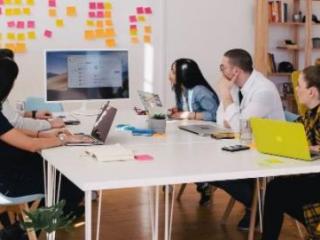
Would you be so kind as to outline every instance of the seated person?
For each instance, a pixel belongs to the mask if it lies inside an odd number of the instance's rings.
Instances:
[[[288,214],[304,224],[305,224],[305,220],[303,212],[303,206],[320,202],[320,191],[318,191],[320,179],[320,173],[313,174],[310,174],[276,178],[268,184],[266,192],[263,222],[263,230],[262,240],[275,240],[279,238],[280,233],[283,221],[284,213]],[[320,143],[320,65],[305,68],[300,75],[298,82],[297,91],[298,101],[306,106],[308,110],[305,114],[297,120],[302,123],[303,123],[311,150],[319,151]]]
[[[175,92],[176,106],[170,110],[172,119],[189,119],[209,121],[216,121],[216,113],[219,103],[218,96],[206,80],[200,70],[196,62],[190,59],[178,59],[172,64],[170,73],[169,74],[169,78],[173,91]],[[201,193],[201,198],[199,202],[200,205],[207,205],[211,197],[211,188],[209,183],[197,183],[197,191]]]
[[[63,129],[55,129],[48,131],[34,131],[14,128],[2,113],[2,105],[13,88],[14,82],[18,74],[18,66],[11,58],[0,58],[0,147],[0,157],[1,161],[0,176],[0,192],[5,195],[11,197],[16,197],[20,196],[40,193],[44,193],[44,177],[43,160],[38,151],[44,149],[63,145],[68,142],[78,142],[83,140],[90,141],[82,136],[76,136],[72,135]],[[66,205],[64,209],[65,213],[77,212],[79,205],[83,199],[84,195],[82,191],[66,178],[62,176],[61,195],[61,199],[66,199]]]
[[[239,132],[240,124],[240,119],[249,119],[252,117],[260,117],[264,118],[284,120],[284,113],[280,96],[278,91],[275,85],[258,71],[254,70],[252,58],[248,52],[242,49],[233,49],[226,52],[223,57],[220,67],[222,74],[222,79],[219,86],[221,102],[217,112],[217,122],[219,125],[231,128],[235,132]],[[224,181],[214,182],[213,185],[223,189],[238,201],[242,203],[246,208],[245,214],[238,225],[238,229],[243,230],[248,230],[250,219],[250,208],[251,208],[255,179],[241,179],[243,180]]]
[[[27,129],[37,131],[41,130],[45,130],[53,128],[60,128],[64,126],[63,120],[59,119],[53,119],[51,113],[47,111],[20,112],[12,108],[7,99],[2,106],[2,111],[5,116],[14,127],[21,129]],[[0,58],[4,57],[8,57],[14,60],[14,52],[9,49],[0,49]]]

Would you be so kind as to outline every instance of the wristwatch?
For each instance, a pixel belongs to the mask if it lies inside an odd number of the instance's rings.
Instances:
[[[66,144],[65,135],[64,133],[60,133],[59,135],[58,133],[58,137],[61,142],[62,145],[65,145]]]
[[[35,119],[36,118],[36,114],[37,112],[38,111],[34,110],[30,113],[32,113],[32,118]]]

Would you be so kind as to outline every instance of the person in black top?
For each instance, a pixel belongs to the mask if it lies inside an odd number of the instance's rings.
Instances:
[[[83,140],[82,137],[71,135],[66,129],[55,129],[47,131],[35,132],[28,130],[14,128],[2,113],[2,105],[11,91],[19,71],[16,63],[11,58],[0,58],[0,165],[0,192],[5,195],[11,197],[15,197],[38,193],[44,193],[43,160],[41,156],[38,152],[39,150],[63,145],[68,142],[78,142]],[[65,213],[74,212],[78,210],[79,203],[83,200],[84,193],[66,178],[62,177],[61,193],[60,197],[66,201]]]

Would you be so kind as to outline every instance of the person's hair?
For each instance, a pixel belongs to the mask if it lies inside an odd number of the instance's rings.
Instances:
[[[218,97],[213,89],[206,80],[203,75],[198,65],[194,60],[185,58],[180,58],[182,59],[178,59],[171,65],[171,69],[173,69],[175,65],[176,78],[176,82],[173,87],[175,94],[177,106],[181,106],[182,96],[182,86],[183,86],[187,89],[191,89],[197,85],[201,85],[205,87],[211,91],[214,95],[218,102]],[[181,110],[183,109],[178,109]]]
[[[251,55],[246,51],[242,49],[231,49],[224,54],[225,57],[229,58],[230,64],[233,64],[231,65],[236,66],[243,70],[244,72],[251,73],[253,70],[253,61]]]
[[[13,59],[14,59],[14,52],[10,49],[4,48],[0,48],[0,58],[7,57]]]
[[[316,88],[320,95],[320,65],[314,65],[316,66],[311,66],[307,67],[303,70],[303,74],[305,82],[306,82],[307,88],[314,87]]]
[[[2,103],[4,102],[11,91],[12,87],[13,89],[14,82],[18,74],[19,70],[17,65],[12,59],[7,57],[2,57],[4,58],[0,58],[0,109],[2,109]]]

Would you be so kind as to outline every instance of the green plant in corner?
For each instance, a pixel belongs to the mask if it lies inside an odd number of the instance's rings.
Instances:
[[[33,211],[28,212],[24,211],[28,218],[26,221],[22,222],[22,226],[25,230],[32,228],[36,231],[42,230],[49,234],[57,230],[62,229],[69,229],[71,226],[75,218],[72,213],[65,215],[63,213],[63,209],[65,205],[65,201],[61,200],[60,202],[52,206],[48,207],[42,207],[37,209]]]

